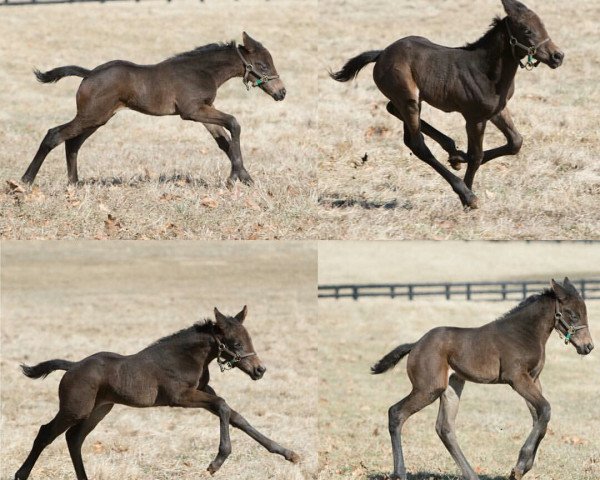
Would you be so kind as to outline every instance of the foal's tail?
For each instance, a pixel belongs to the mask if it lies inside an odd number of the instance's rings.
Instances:
[[[376,61],[382,52],[382,50],[374,50],[361,53],[361,54],[348,60],[339,72],[329,72],[330,77],[335,80],[341,82],[346,82],[356,77],[362,68],[369,63]]]
[[[52,83],[56,82],[64,77],[69,76],[76,76],[84,78],[88,76],[92,71],[79,66],[72,65],[70,66],[66,66],[60,67],[50,70],[46,72],[42,72],[38,69],[34,69],[34,73],[38,81],[42,83]]]
[[[385,372],[395,366],[405,356],[412,350],[416,343],[410,344],[404,344],[397,347],[380,359],[375,365],[371,367],[371,374],[380,374]]]
[[[30,378],[45,378],[47,375],[56,370],[69,370],[76,362],[69,361],[60,359],[55,359],[40,363],[34,366],[28,366],[21,363],[21,367],[23,374]]]

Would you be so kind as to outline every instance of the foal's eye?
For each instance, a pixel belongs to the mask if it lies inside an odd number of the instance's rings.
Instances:
[[[527,27],[524,31],[524,34],[528,36],[532,35],[533,32],[529,29]]]
[[[241,349],[242,347],[241,343],[237,342],[234,344],[234,348],[237,349]]]
[[[257,66],[261,71],[265,72],[267,69],[266,65],[264,63],[260,62],[259,63],[258,61]]]

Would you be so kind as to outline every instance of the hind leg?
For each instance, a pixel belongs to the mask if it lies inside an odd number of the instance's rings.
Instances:
[[[464,179],[467,188],[472,189],[472,185],[474,180],[475,175],[482,162],[483,156],[483,138],[485,130],[486,122],[467,122],[466,128],[468,137],[468,150],[467,154],[468,158],[468,164],[466,173]]]
[[[81,447],[86,437],[111,410],[115,404],[107,404],[96,408],[89,417],[81,421],[67,430],[66,435],[66,439],[71,458],[75,469],[77,480],[87,480],[87,476],[85,471],[81,454]]]
[[[401,430],[404,423],[410,416],[419,411],[437,399],[444,390],[444,387],[432,389],[418,389],[414,388],[409,395],[396,404],[391,407],[388,412],[389,426],[389,430],[391,438],[394,467],[392,477],[397,479],[406,480],[406,472],[401,443]]]
[[[471,480],[478,480],[478,477],[469,464],[458,444],[455,432],[455,420],[458,410],[461,395],[465,382],[454,374],[450,376],[448,387],[440,397],[440,406],[436,424],[436,432],[455,461],[461,469],[464,479]]]
[[[417,157],[429,165],[445,179],[451,186],[454,191],[459,197],[463,206],[471,208],[477,208],[477,198],[470,190],[461,179],[451,172],[435,158],[425,143],[420,127],[420,111],[418,100],[414,98],[403,98],[396,100],[392,100],[394,107],[404,122],[404,127],[405,131],[404,138],[405,143]]]
[[[93,127],[85,130],[79,135],[73,138],[66,140],[65,145],[67,168],[69,183],[76,184],[78,180],[77,163],[77,158],[78,152],[81,146],[99,127]]]
[[[26,480],[29,476],[32,469],[42,451],[56,439],[60,435],[78,421],[76,419],[60,410],[53,420],[47,424],[40,427],[38,434],[33,444],[32,449],[24,463],[15,474],[15,480]]]

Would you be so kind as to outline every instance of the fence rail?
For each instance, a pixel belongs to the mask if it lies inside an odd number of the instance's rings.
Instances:
[[[126,0],[0,0],[0,6],[7,6],[30,5],[34,4],[37,5],[58,4],[69,3],[87,3],[91,2],[98,3],[103,3],[117,1],[128,1]],[[140,2],[142,0],[133,0],[136,2]],[[166,0],[167,2],[171,2],[171,0]],[[205,0],[198,0],[203,1]]]
[[[361,297],[386,297],[413,300],[417,297],[443,297],[447,300],[455,299],[487,301],[521,300],[548,287],[548,281],[528,280],[522,281],[474,282],[440,283],[378,284],[354,284],[318,285],[318,297],[335,299],[350,298],[357,300]],[[579,279],[571,281],[586,300],[595,299],[600,299],[600,279]]]

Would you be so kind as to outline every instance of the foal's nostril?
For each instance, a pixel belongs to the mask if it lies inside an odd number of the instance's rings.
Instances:
[[[552,59],[557,62],[562,62],[563,58],[564,60],[564,56],[563,52],[559,51],[555,51],[552,55]]]
[[[265,373],[266,369],[266,367],[262,366],[260,366],[256,368],[257,373],[261,376]]]

